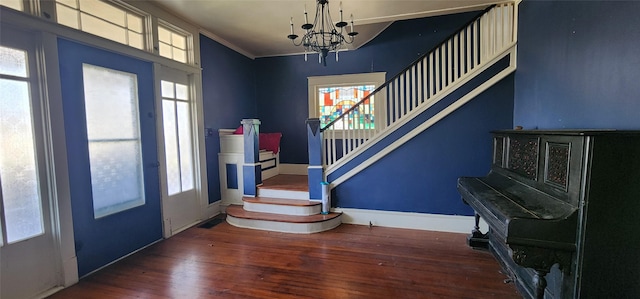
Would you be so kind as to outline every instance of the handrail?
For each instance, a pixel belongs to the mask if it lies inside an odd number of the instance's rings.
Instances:
[[[412,68],[416,64],[420,62],[437,49],[441,47],[447,43],[450,39],[454,37],[462,30],[463,30],[471,24],[478,21],[482,16],[496,6],[498,4],[492,4],[477,14],[474,18],[467,22],[445,38],[439,43],[423,54],[416,59],[401,71],[381,85],[368,95],[364,97],[359,101],[336,118],[323,127],[321,129],[321,133],[338,121],[342,119],[351,112],[371,97],[373,96],[381,90],[385,88],[393,81],[398,78]]]

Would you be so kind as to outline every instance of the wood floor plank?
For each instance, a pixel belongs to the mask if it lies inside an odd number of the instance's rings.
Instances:
[[[465,235],[458,234],[350,225],[344,224],[331,231],[307,235],[291,234],[244,229],[231,226],[224,222],[208,229],[194,227],[131,256],[83,279],[77,284],[55,294],[50,298],[520,298],[512,284],[504,284],[505,275],[501,274],[499,265],[489,253],[470,249],[466,245]]]

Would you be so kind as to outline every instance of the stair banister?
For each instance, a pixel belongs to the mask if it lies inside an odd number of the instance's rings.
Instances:
[[[456,31],[445,38],[444,41],[431,48],[431,49],[420,56],[411,63],[405,68],[394,76],[378,87],[372,92],[370,94],[363,98],[336,118],[321,128],[321,132],[326,130],[354,110],[360,105],[382,90],[388,87],[389,84],[397,79],[404,74],[414,66],[420,62],[445,44],[462,30],[466,28],[471,24],[477,22],[480,17],[489,11],[497,5],[493,4],[488,7],[479,13],[470,21],[466,23],[462,26]]]

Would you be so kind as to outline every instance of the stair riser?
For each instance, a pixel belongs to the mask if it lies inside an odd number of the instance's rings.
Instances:
[[[306,216],[313,215],[321,213],[321,205],[307,206],[289,206],[285,205],[265,204],[257,203],[245,202],[243,208],[246,211],[267,213],[287,215],[302,216]]]
[[[226,219],[229,224],[237,227],[262,230],[279,232],[305,234],[315,233],[325,231],[335,228],[341,224],[341,216],[326,221],[310,223],[294,223],[280,222],[261,220],[237,218],[229,215],[228,214]]]

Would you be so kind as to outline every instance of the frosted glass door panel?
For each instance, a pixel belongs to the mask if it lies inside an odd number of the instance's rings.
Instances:
[[[87,130],[94,214],[95,219],[101,217],[145,204],[139,121],[138,117],[137,78],[135,74],[122,72],[83,63],[83,76]]]
[[[192,147],[189,104],[186,102],[177,102],[178,129],[181,167],[180,171],[182,180],[182,190],[189,190],[193,188],[193,163],[191,147]]]
[[[193,153],[189,95],[187,85],[162,80],[161,83],[163,114],[163,119],[167,180],[167,187],[168,195],[172,195],[194,189],[194,176]]]
[[[3,214],[6,238],[8,244],[40,235],[44,232],[42,215],[41,198],[39,191],[39,182],[37,170],[32,115],[30,103],[29,84],[20,80],[0,79],[0,109],[0,162],[0,196],[4,210]],[[26,75],[26,71],[22,72],[16,72],[12,65],[7,65],[5,59],[1,59],[0,74],[9,72]],[[20,65],[26,69],[26,62]],[[9,64],[15,63],[11,60]]]
[[[175,110],[175,105],[173,101],[163,100],[163,116],[164,130],[165,148],[167,180],[168,195],[179,193],[181,190],[180,169],[178,155],[178,149],[176,125]]]

